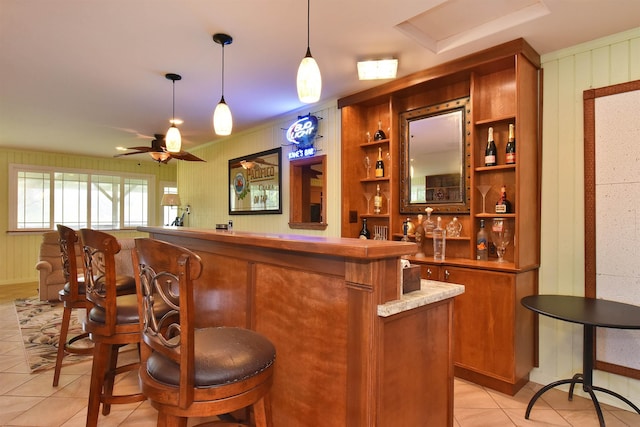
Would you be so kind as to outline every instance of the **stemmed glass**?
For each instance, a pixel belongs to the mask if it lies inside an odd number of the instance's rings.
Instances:
[[[388,191],[383,191],[383,194],[387,202],[387,214],[390,214],[390,192]]]
[[[491,188],[493,186],[489,185],[477,185],[476,187],[480,192],[482,196],[482,205],[483,209],[482,213],[486,213],[486,209],[485,204],[486,196],[488,192]]]
[[[371,164],[370,160],[368,156],[365,156],[364,159],[364,163],[366,170],[366,178],[368,179],[370,178],[370,174]]]
[[[373,193],[369,192],[367,192],[363,193],[364,196],[367,201],[367,214],[370,214],[370,201],[373,196]]]
[[[512,237],[512,231],[508,224],[506,220],[501,218],[497,218],[493,220],[493,224],[491,230],[492,241],[496,247],[496,251],[498,258],[497,262],[506,262],[504,258],[505,251],[507,246],[510,242]]]

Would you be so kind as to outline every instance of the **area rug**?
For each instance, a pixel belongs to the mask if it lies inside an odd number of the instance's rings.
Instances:
[[[27,363],[32,372],[53,368],[55,364],[63,310],[63,304],[59,302],[40,301],[36,296],[31,298],[14,300],[14,303],[23,341]],[[69,330],[68,338],[78,335],[82,333],[82,326],[77,314],[82,310],[74,309],[72,313]],[[62,366],[86,360],[92,355],[66,354]],[[79,340],[73,346],[92,345],[88,340]]]

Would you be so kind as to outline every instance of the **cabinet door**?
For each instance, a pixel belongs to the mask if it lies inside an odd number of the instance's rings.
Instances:
[[[454,321],[454,365],[485,375],[510,382],[514,377],[515,329],[515,274],[453,267],[446,267],[448,282],[464,284],[465,293],[455,298]]]

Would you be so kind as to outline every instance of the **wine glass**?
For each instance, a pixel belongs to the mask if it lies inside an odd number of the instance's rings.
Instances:
[[[498,258],[498,262],[506,262],[504,258],[505,251],[507,246],[510,242],[512,237],[512,230],[509,226],[506,220],[501,218],[495,218],[493,222],[491,230],[492,241],[496,247],[496,251]]]
[[[390,192],[388,191],[383,191],[383,194],[387,202],[387,214],[390,214]]]
[[[485,204],[486,196],[488,192],[491,188],[493,186],[489,185],[477,185],[476,187],[480,192],[482,196],[482,204],[483,208],[482,213],[486,213],[486,209]]]
[[[370,173],[371,165],[370,158],[367,156],[365,156],[364,159],[364,163],[366,170],[366,178],[369,179],[370,177]]]
[[[366,192],[362,194],[364,195],[364,196],[367,201],[367,214],[370,214],[370,203],[372,196],[373,198],[373,193],[369,192]]]

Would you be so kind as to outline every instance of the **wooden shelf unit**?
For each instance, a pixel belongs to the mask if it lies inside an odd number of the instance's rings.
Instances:
[[[447,240],[445,262],[433,262],[432,240],[425,237],[423,247],[426,257],[411,260],[423,265],[439,278],[469,286],[469,292],[456,298],[460,300],[454,314],[456,331],[456,374],[512,395],[525,383],[534,364],[534,317],[521,308],[519,298],[537,292],[538,270],[540,261],[541,75],[539,55],[522,38],[404,77],[338,100],[342,115],[342,216],[341,233],[343,237],[357,237],[364,217],[370,225],[389,226],[389,235],[398,240],[402,237],[402,223],[409,217],[416,224],[416,215],[400,213],[399,197],[403,178],[399,176],[401,154],[400,113],[469,96],[469,143],[465,150],[469,160],[469,180],[470,208],[468,213],[439,212],[436,204],[431,205],[433,221],[440,215],[445,225],[456,215],[463,225],[461,238]],[[506,248],[505,263],[497,264],[495,253],[490,254],[489,261],[476,261],[476,236],[483,218],[488,232],[493,218],[506,218],[514,230],[514,239]],[[368,215],[364,193],[374,193],[377,183],[390,197],[389,215]],[[372,162],[372,175],[379,144],[388,149],[390,160],[385,157],[385,179],[367,179],[363,158],[368,155]],[[484,152],[489,127],[493,127],[497,153],[497,166],[484,167]],[[505,164],[505,147],[508,137],[509,124],[515,124],[516,164]],[[507,214],[495,214],[495,206],[502,185],[506,186],[507,196],[514,210]],[[380,119],[389,140],[367,143],[366,132],[375,133]],[[486,213],[477,185],[492,185],[486,196]],[[494,337],[483,337],[494,322],[503,325]],[[505,355],[490,346],[498,338],[504,341]],[[385,197],[381,211],[388,212]]]

